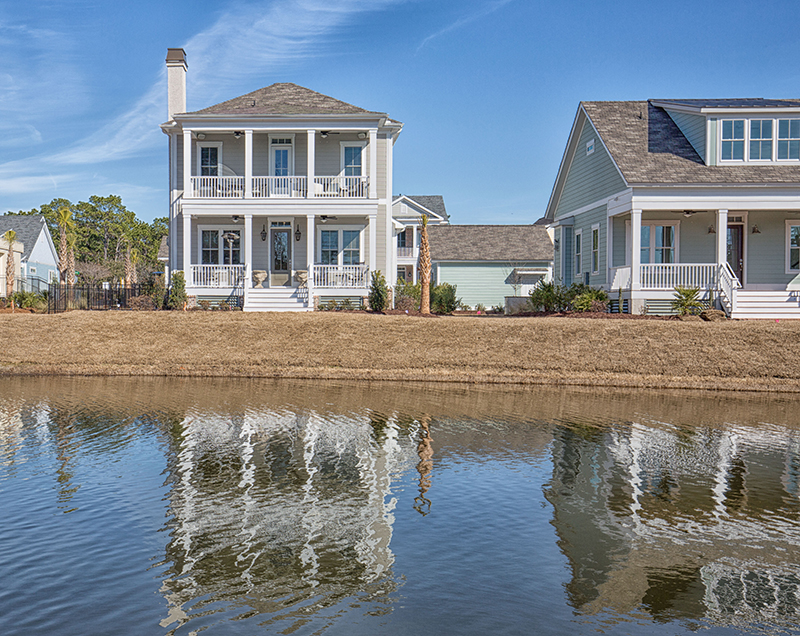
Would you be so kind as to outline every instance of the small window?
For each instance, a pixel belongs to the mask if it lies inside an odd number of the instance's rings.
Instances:
[[[576,279],[581,274],[582,270],[582,233],[576,230],[575,235],[574,260],[574,278]]]
[[[750,120],[750,145],[749,156],[750,160],[772,160],[773,120]]]
[[[586,156],[590,155],[594,152],[595,144],[595,140],[594,138],[592,139],[586,143]]]
[[[800,119],[780,119],[778,123],[778,160],[800,160]]]
[[[272,138],[271,140],[271,144],[276,145],[292,145],[294,139],[290,138]]]
[[[291,221],[272,221],[271,223],[271,227],[291,227],[292,224]]]
[[[592,227],[592,252],[591,256],[592,260],[592,273],[595,274],[599,273],[599,227]]]
[[[407,245],[407,229],[397,234],[397,244],[399,248],[405,248]]]
[[[743,161],[745,144],[744,140],[745,136],[745,120],[722,120],[722,148],[721,159]]]

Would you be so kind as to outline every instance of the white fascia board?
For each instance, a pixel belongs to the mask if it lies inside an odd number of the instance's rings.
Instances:
[[[763,107],[757,108],[750,107],[736,108],[703,108],[700,112],[704,114],[720,116],[721,115],[728,115],[732,116],[745,115],[774,114],[795,114],[800,113],[800,106],[798,107],[771,107],[767,108]]]
[[[344,200],[340,203],[317,199],[286,199],[276,200],[254,199],[243,199],[227,203],[216,200],[200,200],[184,199],[181,206],[184,213],[194,216],[226,216],[251,214],[260,217],[283,216],[302,216],[310,214],[333,216],[361,216],[373,214],[377,214],[379,205],[376,200]]]
[[[242,128],[251,129],[255,131],[274,130],[292,130],[305,131],[309,129],[321,129],[340,132],[349,131],[353,132],[374,129],[381,131],[384,127],[382,118],[366,117],[362,115],[356,116],[332,115],[243,115],[231,116],[209,115],[197,115],[193,116],[176,116],[176,121],[185,130],[198,130],[209,131],[220,130],[227,131]],[[389,130],[396,129],[389,126]]]
[[[401,202],[404,201],[408,204],[421,211],[420,216],[424,211],[429,217],[433,217],[442,221],[445,220],[444,217],[433,212],[426,207],[417,202],[406,195],[401,195],[400,197],[392,202],[392,207]],[[394,217],[394,210],[393,215]]]
[[[45,224],[41,231],[44,235],[46,239],[49,248],[53,256],[53,259],[57,267],[59,264],[59,259],[58,254],[51,236],[49,230]]]
[[[768,186],[738,186],[734,189],[730,186],[713,187],[707,186],[702,187],[682,186],[668,188],[660,187],[635,187],[631,199],[629,209],[637,209],[659,211],[692,210],[715,210],[719,209],[738,210],[760,210],[797,211],[800,198],[800,185],[796,184],[782,187]]]
[[[700,115],[704,114],[703,110],[698,106],[682,105],[678,105],[671,103],[658,100],[649,100],[649,103],[653,106],[668,110],[690,114]]]

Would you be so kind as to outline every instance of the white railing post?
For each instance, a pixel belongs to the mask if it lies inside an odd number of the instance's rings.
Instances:
[[[193,286],[191,266],[191,216],[184,211],[182,211],[183,219],[183,260],[183,267],[185,282],[186,286]]]
[[[717,264],[722,265],[727,262],[727,224],[728,210],[724,209],[719,209],[717,212],[716,243],[716,260]]]
[[[252,243],[253,243],[252,238],[253,234],[252,229],[252,214],[244,214],[244,227],[245,267],[243,286],[245,291],[245,299],[246,301],[247,291],[252,285]]]
[[[316,130],[307,130],[307,182],[306,197],[311,198],[315,197],[315,190],[314,186],[315,180],[315,150]]]
[[[371,200],[377,198],[377,157],[378,153],[377,142],[377,129],[371,128],[373,129],[369,129],[369,171],[367,176],[369,180],[368,192],[368,196]]]

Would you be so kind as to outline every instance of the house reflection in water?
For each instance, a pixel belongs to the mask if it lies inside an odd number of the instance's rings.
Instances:
[[[553,450],[554,472],[545,494],[554,507],[553,524],[573,575],[566,587],[569,603],[582,614],[649,615],[660,623],[682,618],[732,626],[768,620],[777,625],[796,625],[800,611],[800,539],[797,528],[800,468],[798,432],[725,425],[717,428],[696,426],[681,427],[651,422],[614,427],[564,426],[555,434]]]
[[[271,621],[300,621],[351,596],[374,603],[386,603],[396,587],[390,570],[395,558],[390,547],[395,501],[391,492],[392,477],[413,467],[417,458],[414,445],[418,424],[370,414],[357,418],[305,412],[254,410],[235,416],[190,411],[179,425],[169,467],[170,539],[166,552],[169,571],[161,589],[170,607],[162,626],[174,628],[191,617],[194,623],[204,612],[202,598],[246,606],[241,615],[271,614]]]

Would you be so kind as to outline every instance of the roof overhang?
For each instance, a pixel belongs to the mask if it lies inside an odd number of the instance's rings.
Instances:
[[[418,209],[429,217],[444,221],[448,220],[446,218],[434,212],[414,199],[406,195],[401,195],[392,202],[392,209],[397,204],[403,201]],[[397,218],[403,218],[402,216]],[[394,210],[393,215],[394,217]]]
[[[790,106],[771,106],[767,107],[749,106],[724,106],[706,107],[694,106],[687,104],[677,104],[672,102],[659,100],[649,100],[650,104],[663,109],[690,114],[703,115],[742,115],[765,114],[795,114],[800,113],[800,105],[794,107]]]

